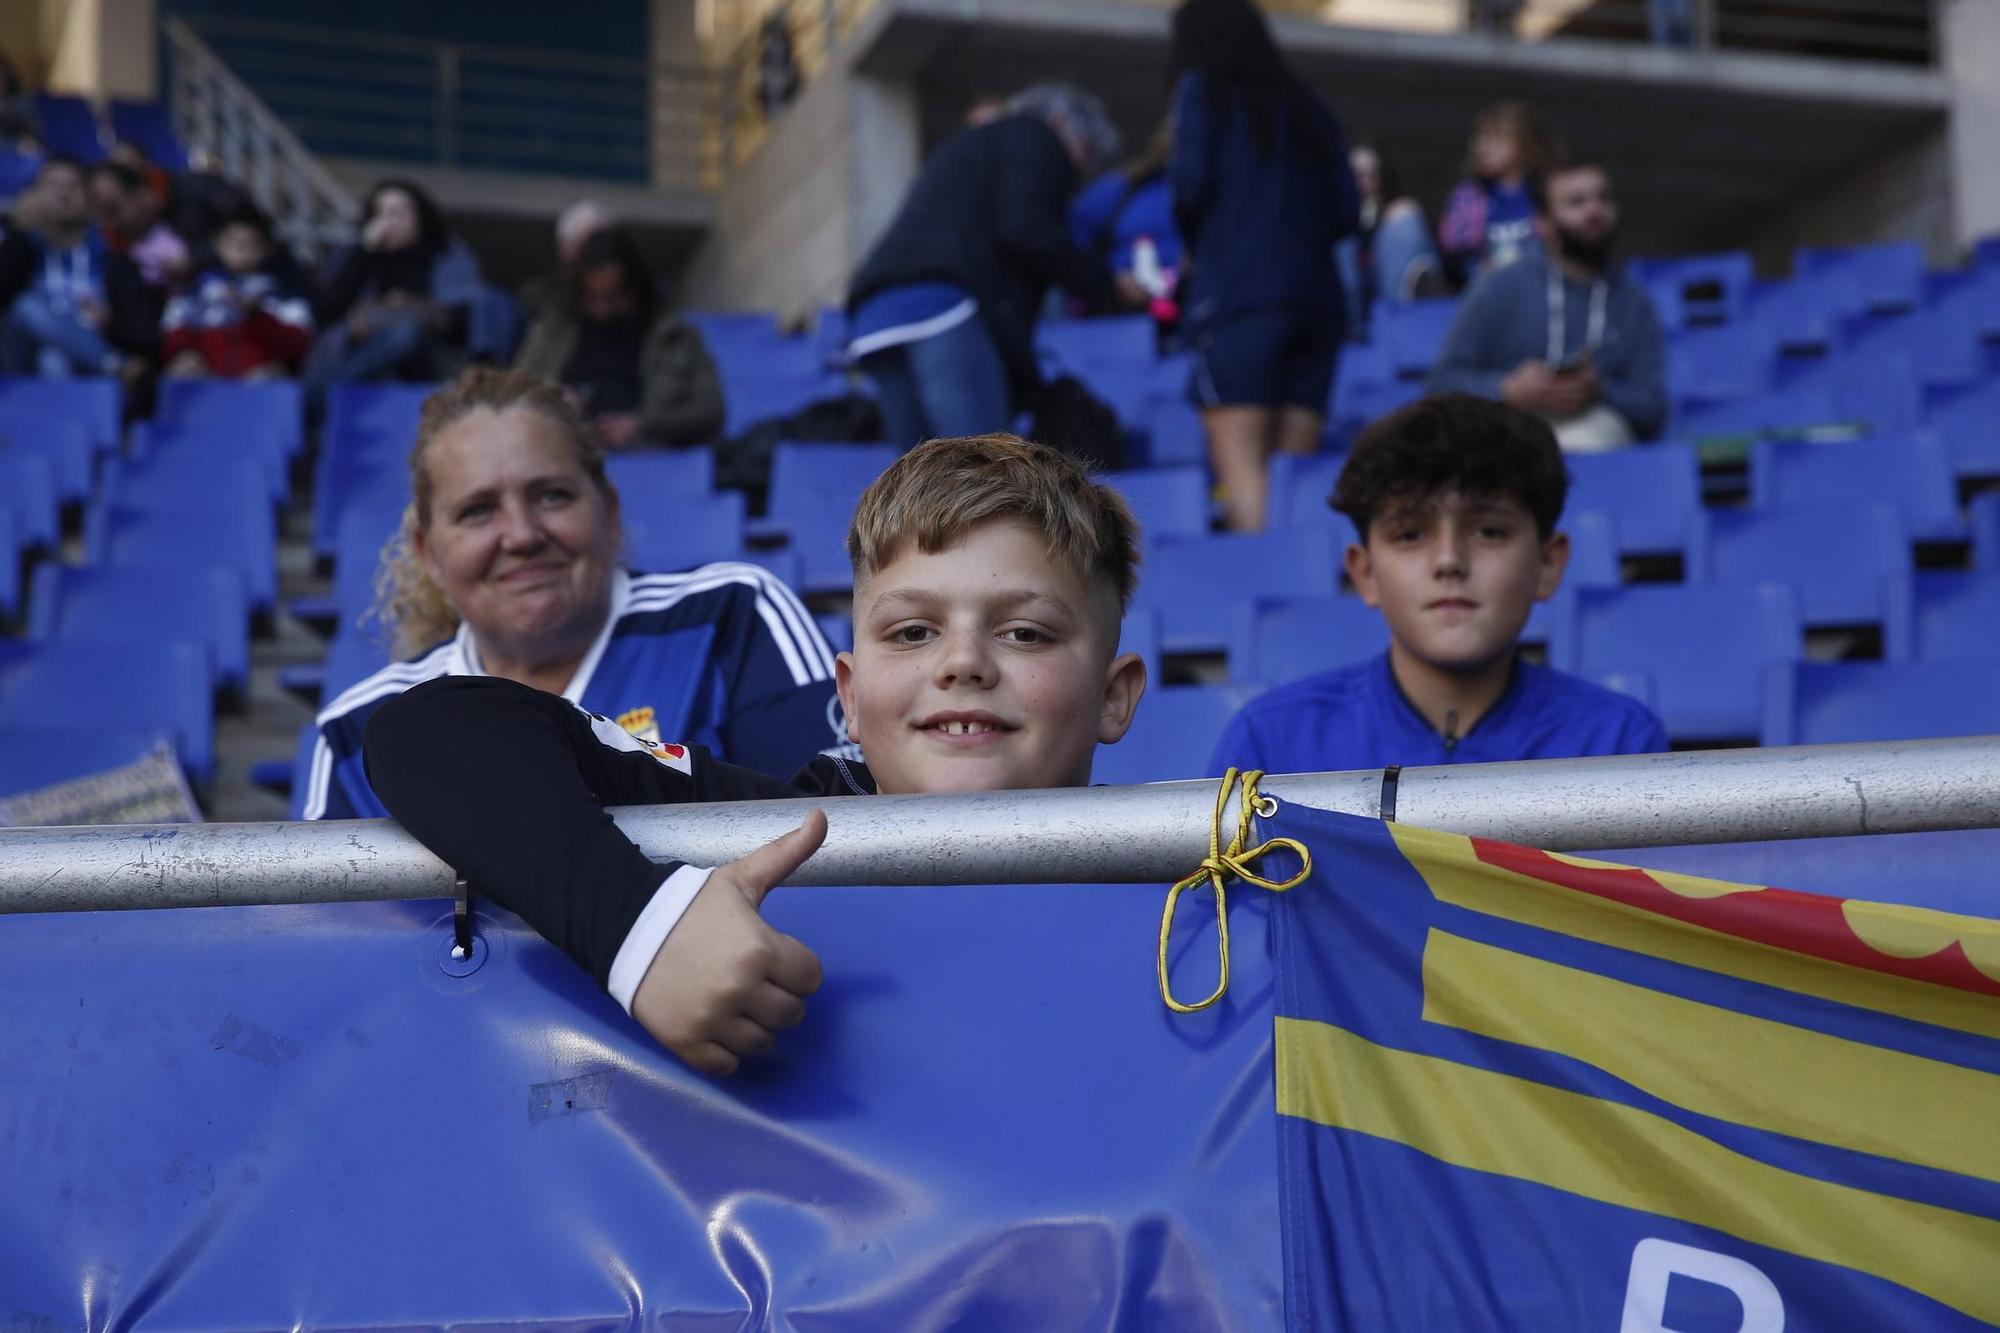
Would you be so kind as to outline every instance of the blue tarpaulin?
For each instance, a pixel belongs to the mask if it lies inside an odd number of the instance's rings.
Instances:
[[[1382,828],[1288,808],[1265,828],[1313,842],[1319,875],[1284,898],[1232,890],[1232,990],[1216,1010],[1176,1017],[1161,1006],[1152,966],[1161,887],[1085,886],[780,890],[766,915],[821,954],[828,980],[805,1025],[730,1081],[693,1076],[652,1044],[574,965],[504,913],[481,916],[482,963],[452,976],[446,903],[0,917],[0,1329],[462,1326],[844,1330],[1268,1329],[1297,1328],[1460,1328],[1401,1311],[1359,1324],[1298,1292],[1377,1251],[1354,1240],[1407,1227],[1456,1253],[1492,1246],[1581,1274],[1602,1246],[1582,1213],[1512,1205],[1506,1189],[1397,1145],[1382,1145],[1384,1199],[1317,1232],[1282,1173],[1273,1078],[1274,974],[1267,921],[1311,893],[1377,896],[1346,841]],[[1969,909],[1997,845],[1967,834],[1909,857],[1892,837],[1859,843],[1840,863],[1872,858],[1874,896]],[[1206,994],[1215,967],[1212,919],[1189,904],[1175,937],[1177,991]],[[1322,940],[1329,969],[1390,968],[1389,940],[1360,931]],[[1476,1186],[1498,1191],[1497,1212],[1441,1212],[1430,1205]],[[1728,876],[1728,849],[1702,849],[1701,873]],[[1628,1253],[1599,1285],[1624,1292]],[[1944,881],[1966,885],[1964,902],[1935,901]]]

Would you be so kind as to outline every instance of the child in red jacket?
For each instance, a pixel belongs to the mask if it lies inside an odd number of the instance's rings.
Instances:
[[[218,231],[214,244],[217,263],[200,273],[189,292],[170,301],[163,320],[163,355],[167,375],[260,379],[297,374],[313,335],[309,302],[286,289],[270,267],[273,241],[268,220],[252,209],[231,216]]]

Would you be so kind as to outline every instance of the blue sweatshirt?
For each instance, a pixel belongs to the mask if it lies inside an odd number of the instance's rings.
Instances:
[[[1428,392],[1464,391],[1497,401],[1502,380],[1524,362],[1537,359],[1557,364],[1570,359],[1591,343],[1596,284],[1580,284],[1565,277],[1552,289],[1550,259],[1534,252],[1482,276],[1466,296],[1426,385]],[[1623,416],[1638,440],[1657,439],[1667,417],[1663,339],[1650,297],[1619,270],[1602,279],[1602,326],[1592,353],[1604,403]],[[1561,337],[1550,339],[1551,311],[1561,312]]]
[[[1169,171],[1175,217],[1193,264],[1181,296],[1185,328],[1192,332],[1247,311],[1291,306],[1325,310],[1336,328],[1344,323],[1344,298],[1333,255],[1334,243],[1359,227],[1359,201],[1344,136],[1331,111],[1308,93],[1280,123],[1269,152],[1259,154],[1249,111],[1225,88],[1212,100],[1207,77],[1192,72],[1181,79],[1173,103],[1173,151]]]
[[[1386,654],[1274,688],[1249,702],[1227,726],[1211,760],[1210,774],[1218,776],[1229,766],[1278,773],[1340,771],[1372,768],[1661,752],[1670,746],[1660,721],[1638,701],[1562,672],[1519,661],[1506,692],[1471,729],[1451,742],[1434,730],[1397,686]]]

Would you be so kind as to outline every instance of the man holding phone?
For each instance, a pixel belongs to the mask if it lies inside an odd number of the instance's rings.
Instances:
[[[1564,450],[1595,452],[1657,437],[1666,420],[1663,340],[1649,296],[1611,262],[1619,211],[1608,173],[1593,162],[1557,167],[1529,184],[1544,250],[1484,275],[1466,296],[1427,385],[1428,392],[1464,391],[1499,400],[1548,420]]]

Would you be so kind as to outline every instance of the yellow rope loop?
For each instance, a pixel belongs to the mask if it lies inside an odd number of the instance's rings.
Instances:
[[[1287,836],[1270,839],[1253,847],[1249,846],[1254,816],[1275,813],[1275,803],[1260,795],[1257,784],[1264,775],[1261,770],[1241,771],[1231,766],[1221,780],[1210,830],[1209,854],[1190,875],[1171,886],[1165,902],[1158,939],[1157,968],[1161,998],[1172,1012],[1186,1014],[1198,1012],[1219,1002],[1228,992],[1230,958],[1224,883],[1231,877],[1272,892],[1284,892],[1303,882],[1311,874],[1311,856],[1307,846]],[[1219,972],[1217,988],[1206,998],[1191,1004],[1178,1000],[1172,992],[1168,972],[1169,941],[1180,896],[1206,881],[1212,885],[1218,932]],[[1254,866],[1264,855],[1281,848],[1295,852],[1301,859],[1301,870],[1281,882],[1256,873]],[[1240,784],[1241,794],[1236,831],[1226,848],[1221,844],[1221,832],[1230,795]]]

